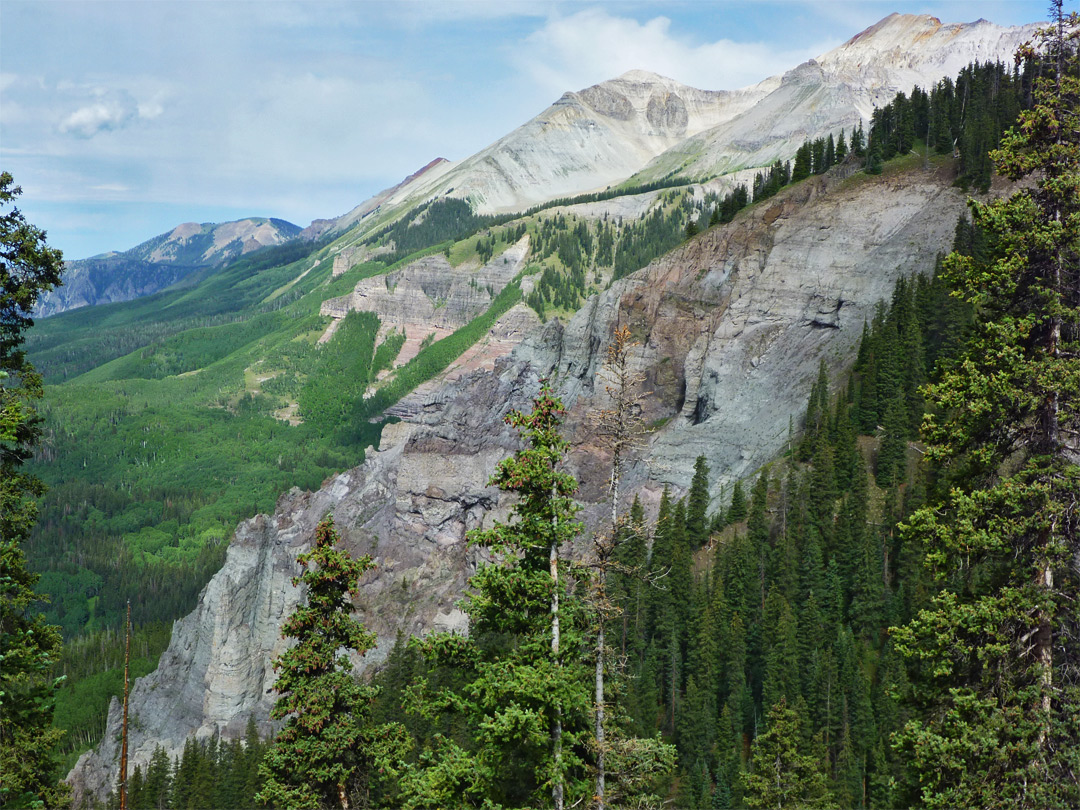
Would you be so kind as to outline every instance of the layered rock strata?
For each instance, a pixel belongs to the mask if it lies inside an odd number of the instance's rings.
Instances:
[[[134,688],[131,766],[145,764],[157,743],[175,755],[188,735],[238,734],[252,713],[265,726],[271,699],[269,661],[281,648],[278,625],[301,595],[288,584],[297,554],[309,544],[317,520],[330,511],[353,553],[372,553],[378,567],[363,582],[359,617],[380,636],[380,648],[358,663],[359,669],[379,660],[399,629],[409,633],[465,626],[454,604],[478,560],[465,541],[466,532],[501,515],[506,506],[486,483],[495,464],[518,446],[501,418],[512,407],[527,407],[543,376],[552,377],[570,409],[566,431],[574,447],[568,467],[579,477],[587,520],[602,512],[608,454],[590,433],[588,411],[604,402],[596,379],[613,327],[628,324],[638,342],[633,363],[645,377],[644,417],[657,427],[626,474],[628,485],[652,503],[663,484],[686,488],[697,456],[704,453],[713,471],[714,486],[752,473],[782,450],[791,417],[798,421],[821,359],[834,373],[848,362],[866,320],[902,274],[931,270],[936,254],[947,249],[964,200],[946,175],[918,170],[874,179],[837,171],[805,181],[742,213],[735,222],[708,230],[662,259],[589,300],[566,326],[554,320],[527,335],[511,354],[433,390],[414,393],[398,411],[405,421],[385,429],[381,447],[361,466],[328,480],[317,493],[289,493],[274,513],[241,524],[222,570],[207,586],[194,613],[176,624],[170,646],[158,669]],[[103,744],[82,758],[70,776],[79,793],[103,794],[115,773],[119,711],[114,704]]]

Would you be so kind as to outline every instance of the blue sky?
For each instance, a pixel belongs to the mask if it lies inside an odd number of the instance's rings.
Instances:
[[[922,2],[837,1],[795,2],[541,2],[532,0],[355,2],[286,1],[198,2],[69,2],[5,0],[0,5],[0,164],[24,190],[19,207],[71,259],[129,247],[185,221],[222,221],[249,216],[277,216],[305,227],[313,218],[337,216],[435,158],[465,158],[532,117],[568,90],[577,90],[634,68],[648,69],[708,90],[743,87],[827,51],[891,12],[933,14],[945,22],[968,22],[982,17],[1007,26],[1046,18],[1045,0]]]

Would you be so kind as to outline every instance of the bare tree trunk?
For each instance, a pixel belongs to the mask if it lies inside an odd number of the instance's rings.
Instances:
[[[595,720],[595,731],[597,750],[596,796],[596,805],[599,810],[605,810],[605,736],[604,723],[605,719],[604,694],[604,626],[602,620],[598,629],[597,642],[597,657],[595,667],[595,699],[596,703]]]
[[[130,600],[127,604],[125,631],[125,654],[122,735],[121,760],[120,766],[119,805],[120,810],[127,810],[127,782],[128,748],[129,665],[130,659]]]
[[[564,789],[562,767],[562,737],[561,708],[557,703],[554,707],[551,734],[555,774],[552,790],[552,797],[555,810],[564,810]],[[557,539],[553,539],[550,549],[549,568],[552,581],[551,611],[552,621],[552,633],[551,646],[553,663],[558,667],[560,651],[559,586],[558,561],[558,546]],[[552,501],[558,496],[553,484],[552,489]],[[553,525],[557,528],[557,517],[553,517]]]

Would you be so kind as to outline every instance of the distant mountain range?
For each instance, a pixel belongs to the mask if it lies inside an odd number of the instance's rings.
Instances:
[[[221,224],[183,224],[128,251],[68,263],[64,286],[42,298],[37,314],[44,316],[83,306],[147,296],[183,280],[201,268],[217,266],[250,251],[298,238],[311,239],[357,229],[357,240],[416,206],[441,196],[467,199],[478,213],[520,211],[551,200],[626,185],[678,178],[697,180],[721,176],[791,158],[803,141],[851,130],[868,120],[874,108],[917,86],[928,87],[972,62],[1007,61],[1038,24],[1007,28],[985,21],[945,24],[933,16],[892,14],[824,55],[754,85],[735,91],[702,90],[638,69],[577,92],[569,92],[542,113],[470,157],[455,162],[438,157],[396,185],[372,197],[340,217],[317,220],[303,230],[283,220],[252,218]]]
[[[201,269],[215,267],[256,250],[290,241],[300,234],[301,228],[280,218],[248,218],[226,223],[184,223],[127,251],[109,253],[65,263],[64,285],[41,297],[36,315],[43,317],[84,306],[130,300],[152,294],[188,278]]]

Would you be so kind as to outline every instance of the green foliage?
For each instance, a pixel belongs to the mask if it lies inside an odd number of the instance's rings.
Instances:
[[[985,193],[990,185],[992,164],[989,154],[1030,97],[1034,76],[1033,63],[1029,60],[1022,69],[1009,70],[1001,63],[973,63],[964,68],[956,78],[945,77],[927,93],[916,85],[909,96],[901,92],[888,104],[873,111],[866,169],[869,174],[881,174],[883,162],[912,151],[917,139],[923,139],[927,150],[933,148],[938,154],[951,154],[955,151],[959,159],[957,184],[965,188],[972,186]]]
[[[333,338],[319,350],[307,382],[299,391],[297,400],[299,411],[305,422],[323,433],[330,433],[343,425],[355,402],[362,400],[371,378],[375,347],[374,343],[379,323],[377,317],[368,312],[350,312],[339,324]]]
[[[709,530],[709,522],[707,518],[708,499],[708,481],[709,469],[704,456],[700,456],[695,460],[694,474],[688,496],[687,511],[687,529],[689,540],[695,549],[705,545],[708,540]]]
[[[424,678],[414,690],[414,709],[431,717],[444,713],[458,716],[465,727],[458,738],[438,734],[422,749],[417,766],[404,773],[400,783],[406,807],[469,806],[521,806],[538,802],[545,792],[564,794],[570,804],[585,795],[584,744],[591,710],[584,673],[580,607],[569,599],[564,568],[556,551],[580,531],[571,497],[576,490],[576,481],[559,468],[568,445],[558,432],[562,405],[545,385],[535,400],[532,413],[511,412],[506,421],[519,429],[528,446],[499,464],[491,483],[520,497],[511,510],[512,521],[471,533],[470,542],[492,549],[498,562],[481,566],[471,580],[463,605],[470,618],[469,637],[441,633],[418,642],[426,658],[435,666],[453,667],[465,681],[460,688],[439,688]]]
[[[0,216],[0,803],[5,807],[56,807],[62,802],[66,792],[56,783],[59,775],[51,752],[63,733],[51,727],[57,683],[51,671],[61,649],[60,631],[30,610],[39,597],[33,590],[40,576],[28,570],[21,545],[26,542],[37,517],[37,498],[44,490],[42,482],[22,469],[40,437],[40,425],[33,404],[41,395],[41,381],[22,349],[25,330],[34,324],[30,316],[40,294],[58,284],[62,267],[62,254],[46,245],[44,232],[28,223],[16,207]],[[0,205],[7,207],[21,192],[7,172],[0,174]]]
[[[801,736],[799,715],[782,699],[770,708],[767,720],[767,730],[756,739],[753,747],[752,768],[744,777],[744,799],[748,808],[790,808],[835,807],[828,794],[824,764],[819,758],[804,752],[806,746]]]
[[[353,560],[341,544],[329,516],[316,527],[313,549],[297,558],[305,573],[293,579],[293,586],[306,585],[306,604],[297,608],[282,627],[282,635],[297,642],[273,661],[277,677],[274,688],[280,697],[271,711],[271,717],[286,722],[265,755],[261,769],[266,782],[255,800],[261,804],[291,807],[348,807],[362,802],[370,775],[374,732],[369,721],[373,688],[356,682],[346,650],[362,654],[376,644],[375,636],[349,615],[355,610],[349,598],[358,594],[360,576],[374,566],[369,556]]]
[[[972,336],[960,355],[926,391],[934,407],[923,423],[928,455],[951,487],[938,501],[912,515],[903,528],[905,541],[924,545],[923,565],[933,577],[935,592],[927,606],[894,631],[898,651],[909,661],[919,712],[897,737],[920,791],[917,799],[928,806],[1047,807],[1080,803],[1076,777],[1080,731],[1080,683],[1077,679],[1080,581],[1075,563],[1080,535],[1080,471],[1077,438],[1080,421],[1080,185],[1080,19],[1063,17],[1058,3],[1059,26],[1044,34],[1041,54],[1054,76],[1037,80],[1033,102],[993,155],[999,171],[1014,180],[1034,174],[1034,186],[987,204],[971,203],[975,223],[987,236],[986,258],[954,253],[944,263],[948,279],[976,312]]]

